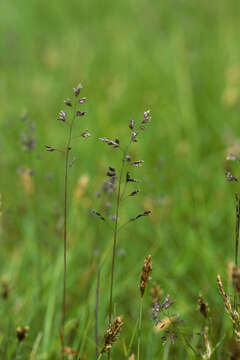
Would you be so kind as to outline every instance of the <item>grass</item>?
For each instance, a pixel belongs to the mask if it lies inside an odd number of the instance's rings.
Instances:
[[[109,275],[111,265],[112,232],[88,216],[88,211],[96,205],[95,193],[101,186],[107,165],[118,166],[112,151],[104,151],[103,145],[95,141],[94,137],[124,135],[130,118],[140,119],[144,110],[150,107],[154,121],[140,145],[136,144],[136,156],[146,161],[140,173],[145,183],[138,200],[131,204],[121,216],[123,222],[143,208],[151,208],[152,216],[135,226],[130,225],[120,233],[119,246],[123,251],[117,254],[114,315],[124,314],[123,331],[112,351],[113,358],[125,358],[138,319],[139,279],[143,259],[149,253],[153,257],[153,283],[157,281],[165,293],[177,300],[176,307],[188,328],[195,332],[202,331],[203,322],[196,306],[199,292],[218,316],[215,320],[219,341],[226,333],[231,335],[231,325],[225,316],[223,306],[216,287],[216,274],[220,273],[227,284],[227,264],[234,259],[234,195],[238,185],[227,183],[224,177],[225,159],[232,147],[239,148],[240,50],[238,38],[239,2],[235,0],[194,3],[190,1],[151,2],[139,1],[104,2],[66,3],[59,1],[29,3],[17,0],[13,2],[1,2],[0,77],[0,127],[0,164],[1,168],[0,189],[2,197],[0,273],[8,279],[10,288],[8,302],[1,300],[0,341],[1,351],[7,348],[8,358],[14,356],[17,344],[15,332],[18,326],[30,325],[29,336],[21,347],[22,355],[28,358],[33,351],[35,359],[55,359],[59,351],[59,328],[61,320],[61,309],[62,243],[61,239],[63,204],[62,190],[64,181],[61,156],[52,157],[44,151],[44,144],[62,145],[65,138],[64,126],[56,126],[56,116],[71,88],[81,81],[87,98],[87,127],[93,136],[81,146],[76,140],[74,147],[78,159],[71,169],[69,179],[72,204],[69,216],[69,248],[67,286],[68,317],[66,323],[68,344],[81,355],[81,359],[95,356],[94,323],[98,262],[102,265],[99,295],[99,339],[101,347],[107,323]],[[152,322],[148,311],[151,305],[150,286],[144,296],[142,334],[142,356],[147,359],[194,358],[181,343],[163,348],[158,335],[152,332]],[[19,119],[25,109],[36,126],[37,148],[31,155],[22,152],[19,138],[26,125]],[[17,169],[22,167],[35,169],[36,175],[32,178],[33,192],[29,194]],[[80,196],[76,196],[79,180],[85,173],[90,180]],[[228,354],[228,337],[224,343],[224,351],[220,345],[211,358],[221,359],[221,350]],[[132,354],[137,352],[136,337],[132,346]],[[234,176],[238,175],[239,168],[235,165]]]

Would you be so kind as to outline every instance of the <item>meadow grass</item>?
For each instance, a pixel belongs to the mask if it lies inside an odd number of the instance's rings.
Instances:
[[[61,321],[62,273],[63,187],[64,183],[62,155],[53,158],[43,149],[46,144],[63,145],[65,140],[64,124],[56,125],[57,114],[70,89],[80,81],[84,84],[84,94],[87,98],[87,127],[93,136],[81,146],[76,138],[74,146],[77,159],[70,171],[69,184],[71,203],[69,215],[69,249],[66,299],[68,315],[65,327],[67,343],[82,359],[95,358],[94,316],[98,270],[101,263],[98,322],[99,346],[103,346],[103,335],[108,326],[109,288],[111,261],[112,231],[92,218],[89,211],[97,206],[95,193],[100,189],[107,166],[119,166],[113,151],[104,151],[103,146],[94,139],[101,136],[114,137],[117,132],[122,137],[131,118],[140,119],[146,107],[151,109],[154,122],[135,149],[136,157],[147,160],[141,170],[143,188],[137,201],[130,203],[121,215],[123,223],[143,209],[152,210],[152,216],[122,230],[119,240],[115,273],[114,317],[123,314],[124,324],[118,340],[112,349],[112,358],[123,359],[137,353],[137,322],[139,314],[139,282],[143,259],[151,253],[153,263],[152,284],[158,283],[166,296],[170,294],[188,332],[201,333],[207,324],[196,306],[200,292],[214,315],[214,344],[221,343],[211,357],[215,359],[228,358],[231,347],[231,323],[224,313],[224,307],[216,286],[216,274],[221,273],[226,291],[231,293],[227,272],[228,263],[234,260],[234,193],[238,191],[238,184],[227,182],[224,175],[227,154],[239,151],[240,49],[238,40],[239,2],[235,0],[193,2],[189,0],[164,2],[129,1],[81,2],[45,1],[30,3],[25,0],[12,2],[4,0],[1,4],[0,41],[0,109],[0,163],[1,167],[0,188],[1,197],[0,236],[1,253],[0,272],[7,280],[9,291],[7,300],[1,299],[0,334],[1,357],[11,359],[15,356],[17,347],[16,328],[29,325],[28,336],[21,346],[18,354],[24,359],[57,359],[59,355],[59,330]],[[141,343],[142,359],[189,359],[197,357],[182,340],[162,346],[159,333],[153,332],[153,324],[149,310],[151,306],[150,285],[144,294]],[[25,110],[36,127],[36,148],[30,153],[22,151],[21,136],[26,126],[21,116]],[[234,161],[231,167],[236,178],[240,169]],[[23,169],[34,169],[35,175],[31,177]],[[199,337],[193,339],[193,346],[198,346]]]

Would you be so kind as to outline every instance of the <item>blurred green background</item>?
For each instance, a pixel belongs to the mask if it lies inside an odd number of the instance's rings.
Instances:
[[[0,272],[10,284],[9,298],[0,302],[0,342],[2,354],[11,360],[16,350],[15,328],[20,325],[30,325],[29,337],[20,349],[19,358],[29,358],[35,343],[36,350],[31,359],[57,359],[59,352],[59,332],[62,283],[62,231],[64,159],[60,153],[46,153],[44,145],[61,146],[66,139],[66,126],[56,120],[57,113],[64,108],[63,100],[72,96],[72,88],[82,81],[87,102],[83,107],[87,112],[87,116],[78,120],[74,130],[76,136],[87,128],[93,136],[87,140],[73,140],[72,153],[78,159],[70,171],[71,202],[67,285],[68,291],[68,309],[67,318],[68,344],[78,351],[81,359],[95,358],[94,311],[98,260],[112,244],[112,232],[89,215],[89,210],[99,206],[95,194],[101,187],[108,165],[119,167],[120,160],[116,151],[97,141],[97,137],[119,138],[123,143],[129,136],[128,124],[130,119],[142,120],[144,110],[151,109],[153,121],[134,148],[135,158],[145,160],[144,166],[133,174],[142,179],[140,196],[122,207],[121,221],[136,215],[143,210],[152,209],[152,216],[130,225],[120,233],[114,296],[115,313],[124,315],[124,330],[113,352],[115,359],[128,358],[127,349],[138,317],[139,279],[144,258],[151,253],[153,258],[152,284],[158,283],[164,292],[176,300],[175,310],[180,313],[186,327],[197,332],[202,331],[204,323],[197,311],[197,298],[201,292],[212,310],[216,330],[214,341],[218,341],[230,324],[224,321],[224,308],[218,294],[215,278],[219,272],[227,282],[227,267],[234,255],[234,193],[239,189],[225,180],[224,170],[232,167],[235,177],[239,172],[237,164],[226,164],[226,157],[230,152],[239,153],[240,67],[239,23],[240,7],[239,0],[197,1],[183,0],[157,1],[134,0],[110,1],[2,0],[0,6],[1,19],[0,26],[0,138],[1,248]],[[192,358],[180,341],[174,346],[162,347],[159,334],[154,334],[150,311],[151,301],[149,285],[144,305],[144,326],[143,359]],[[101,272],[99,324],[100,344],[107,325],[109,274],[111,257],[108,251]],[[22,151],[21,135],[28,127],[21,117],[25,110],[35,127],[36,149],[30,153]],[[226,344],[224,355],[219,350],[214,355],[216,359],[227,358],[228,348]],[[35,173],[31,178],[24,169],[33,169]],[[131,352],[136,353],[135,339]]]

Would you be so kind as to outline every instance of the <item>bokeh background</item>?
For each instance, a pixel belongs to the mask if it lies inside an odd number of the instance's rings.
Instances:
[[[121,220],[134,216],[143,210],[152,209],[152,216],[130,225],[120,232],[117,260],[115,295],[115,313],[124,315],[125,321],[124,331],[114,353],[117,359],[127,358],[127,349],[138,315],[138,284],[143,260],[150,253],[153,258],[152,284],[158,283],[165,293],[177,301],[175,307],[190,328],[200,332],[203,323],[197,309],[197,299],[200,291],[218,316],[214,317],[218,334],[224,333],[229,324],[223,322],[224,310],[216,288],[216,274],[220,273],[227,282],[227,267],[234,255],[234,192],[238,191],[238,186],[226,182],[224,171],[230,168],[236,177],[239,173],[238,164],[226,162],[228,153],[239,153],[240,67],[239,25],[240,3],[236,0],[200,1],[181,0],[161,1],[130,0],[114,1],[52,1],[2,0],[0,6],[1,13],[0,32],[0,136],[1,250],[0,273],[6,278],[10,288],[8,301],[0,300],[0,344],[11,356],[16,350],[15,327],[28,324],[30,328],[29,337],[22,348],[23,354],[30,354],[37,339],[35,359],[55,359],[58,354],[62,271],[62,231],[64,159],[60,153],[46,153],[44,145],[60,146],[65,142],[66,126],[55,119],[58,112],[64,108],[63,100],[72,96],[72,88],[80,82],[85,86],[81,93],[87,97],[86,110],[87,116],[79,120],[74,130],[77,136],[87,128],[93,136],[85,141],[77,139],[73,144],[73,154],[77,159],[70,172],[71,199],[68,268],[68,345],[78,350],[81,359],[93,358],[95,353],[94,336],[94,313],[98,259],[104,257],[101,273],[99,326],[100,342],[107,323],[107,293],[109,286],[111,231],[89,215],[89,211],[99,205],[96,194],[101,188],[108,165],[118,167],[120,162],[116,151],[97,141],[97,137],[120,138],[124,143],[129,135],[129,119],[142,120],[145,109],[151,109],[152,123],[135,146],[132,154],[145,161],[144,166],[134,172],[142,179],[140,196],[122,207]],[[173,354],[184,359],[186,354],[183,345],[161,348],[160,335],[153,332],[149,310],[151,302],[149,285],[144,308],[144,359],[166,359]],[[29,123],[21,117],[27,113],[30,122],[34,124],[33,135],[37,137],[35,150],[29,152],[23,151],[22,137],[29,129]],[[135,342],[131,352],[137,352]],[[33,175],[29,177],[29,169],[33,170]]]

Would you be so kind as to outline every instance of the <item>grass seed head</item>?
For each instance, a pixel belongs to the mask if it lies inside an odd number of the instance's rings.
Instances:
[[[203,295],[199,295],[198,301],[199,309],[200,313],[204,316],[203,317],[207,319],[209,314],[209,307],[208,305],[204,300],[202,296]]]
[[[27,337],[29,330],[29,326],[20,326],[16,329],[16,333],[18,341],[21,342]]]
[[[145,260],[142,268],[142,272],[140,282],[140,289],[141,297],[143,297],[145,290],[147,284],[150,279],[150,275],[152,271],[152,259],[150,254],[149,256],[147,256]]]
[[[115,318],[115,319],[109,326],[104,336],[104,346],[101,352],[102,353],[107,352],[112,346],[116,341],[120,332],[121,332],[122,324],[123,326],[122,316],[119,316]]]

